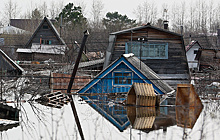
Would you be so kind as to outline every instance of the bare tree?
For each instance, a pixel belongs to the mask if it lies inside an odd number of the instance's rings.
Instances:
[[[91,12],[91,18],[92,16],[91,23],[92,27],[95,28],[100,28],[101,26],[101,22],[103,15],[104,3],[103,5],[102,1],[98,0],[93,0]]]
[[[13,0],[9,0],[6,4],[5,2],[5,13],[4,11],[5,16],[4,20],[7,20],[4,22],[9,23],[10,21],[10,19],[18,17],[18,16],[20,12],[19,7],[18,9],[18,4],[17,3],[12,1]]]
[[[47,15],[47,11],[48,13],[47,9],[47,5],[45,1],[44,1],[42,5],[41,5],[39,9],[43,17],[46,17]]]
[[[152,1],[153,2],[148,2],[147,0],[142,4],[138,5],[137,9],[133,12],[137,15],[137,17],[139,24],[144,23],[152,23],[150,24],[155,25],[157,22],[157,18],[158,20],[157,16],[158,16],[157,12],[157,8],[155,3]]]

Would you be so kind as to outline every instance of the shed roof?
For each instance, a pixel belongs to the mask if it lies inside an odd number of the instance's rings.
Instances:
[[[7,65],[2,64],[1,67],[4,67],[9,68],[10,67],[17,70],[19,73],[20,74],[22,74],[24,71],[24,69],[22,68],[17,64],[8,56],[7,57],[7,53],[6,55],[0,48],[0,53],[1,57],[0,55],[0,61],[4,61],[8,63],[6,64],[10,64],[6,66]]]
[[[153,88],[152,84],[144,83],[134,83],[131,88],[135,88],[134,89],[137,97],[139,95],[142,96],[156,96],[156,95]]]

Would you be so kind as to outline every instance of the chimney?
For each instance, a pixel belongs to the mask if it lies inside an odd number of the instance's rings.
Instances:
[[[217,47],[220,47],[220,29],[217,29]]]
[[[189,38],[189,44],[190,44],[192,40],[191,35],[190,33]]]
[[[164,29],[167,30],[168,30],[168,21],[166,20],[162,22],[164,23]]]

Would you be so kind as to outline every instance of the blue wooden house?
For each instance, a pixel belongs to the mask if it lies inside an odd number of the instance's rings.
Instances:
[[[132,54],[124,54],[112,63],[101,72],[97,76],[77,92],[80,93],[91,93],[90,96],[81,96],[86,102],[108,120],[121,131],[127,128],[130,124],[129,120],[127,119],[126,110],[123,106],[114,103],[125,101],[126,97],[126,94],[131,87],[133,83],[145,83],[152,84],[156,94],[164,94],[173,93],[174,89],[169,86],[169,85],[159,78],[159,76],[145,64]],[[112,93],[125,93],[124,96],[119,97],[109,100],[108,95]],[[93,93],[97,93],[92,96]]]

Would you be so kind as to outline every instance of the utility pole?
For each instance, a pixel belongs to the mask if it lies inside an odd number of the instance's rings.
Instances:
[[[87,38],[89,34],[90,33],[86,30],[84,33],[83,41],[82,42],[78,55],[77,59],[75,63],[73,71],[71,77],[70,81],[68,86],[67,93],[70,99],[70,102],[72,109],[75,119],[80,135],[82,140],[84,140],[84,137],[80,122],[78,117],[74,102],[71,94],[71,90],[74,80],[78,67],[83,51],[83,49],[85,45]]]

